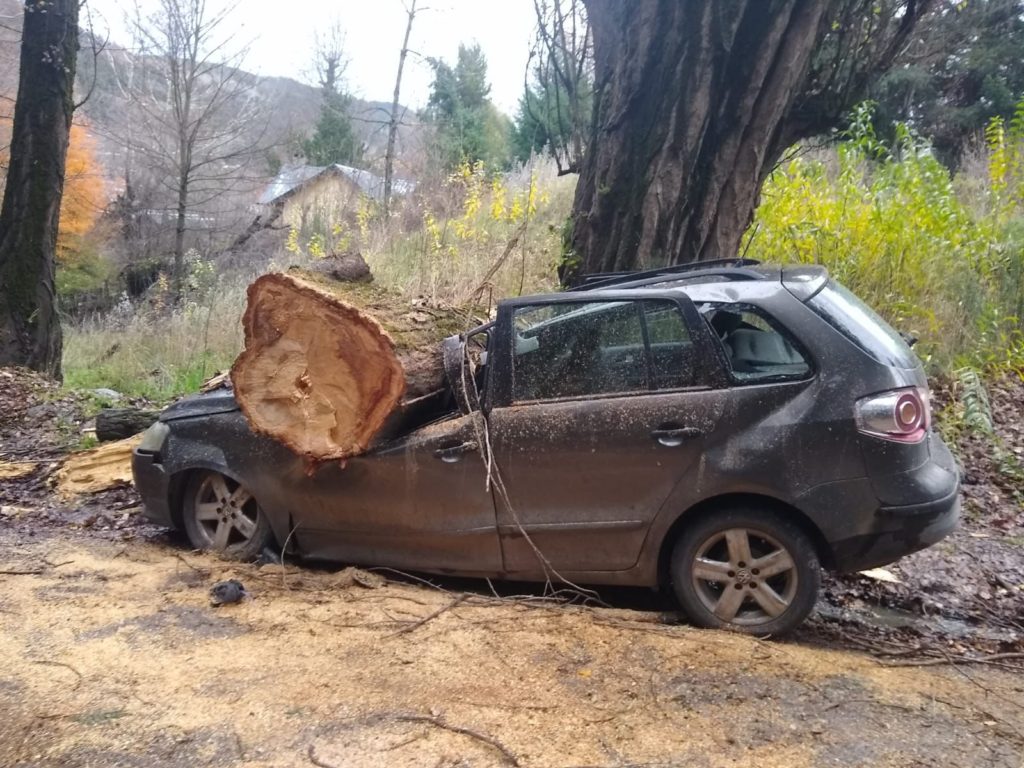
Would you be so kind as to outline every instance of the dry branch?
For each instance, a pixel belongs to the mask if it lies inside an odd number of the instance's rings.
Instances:
[[[430,614],[412,623],[393,633],[393,636],[409,633],[415,630],[457,606],[468,598],[468,594],[463,593],[457,596],[448,603]]]
[[[518,757],[499,741],[493,737],[468,728],[449,723],[440,716],[416,715],[399,715],[395,718],[400,721],[427,723],[448,731],[470,737],[487,744],[499,752],[510,765],[521,766]]]

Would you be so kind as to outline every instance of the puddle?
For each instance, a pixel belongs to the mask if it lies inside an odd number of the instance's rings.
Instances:
[[[886,607],[875,604],[859,602],[854,606],[839,608],[823,600],[818,607],[819,615],[827,619],[845,621],[852,621],[881,629],[912,630],[923,636],[941,635],[954,639],[974,639],[1001,642],[1013,642],[1019,639],[1019,634],[1010,629],[973,624],[967,621],[938,615],[925,616],[903,609]]]

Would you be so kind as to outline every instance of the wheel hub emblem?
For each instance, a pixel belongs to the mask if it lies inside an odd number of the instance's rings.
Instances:
[[[751,577],[750,573],[745,569],[743,569],[738,571],[735,578],[737,583],[742,584],[746,584],[750,581]]]

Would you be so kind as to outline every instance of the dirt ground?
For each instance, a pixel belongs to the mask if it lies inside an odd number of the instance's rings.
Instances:
[[[374,766],[786,766],[1024,766],[1024,685],[1021,605],[1024,598],[1023,516],[1015,488],[989,479],[980,456],[965,492],[972,502],[964,529],[939,546],[892,566],[898,585],[859,577],[828,581],[816,616],[789,641],[769,641],[691,628],[671,621],[666,602],[643,590],[601,591],[609,607],[551,602],[540,588],[500,587],[500,599],[485,581],[421,579],[382,571],[375,589],[353,580],[351,571],[223,562],[191,551],[181,540],[140,522],[137,497],[129,487],[67,501],[51,492],[54,470],[80,426],[71,415],[86,406],[57,394],[37,402],[0,380],[0,460],[33,462],[32,471],[0,480],[0,767],[12,766]],[[252,596],[239,604],[214,608],[208,598],[211,585],[228,577],[242,581]]]
[[[341,574],[286,566],[235,565],[190,552],[163,537],[134,537],[124,543],[83,532],[56,532],[21,518],[0,530],[0,619],[0,766],[638,766],[1021,766],[1024,752],[1024,676],[990,666],[890,666],[862,653],[834,648],[812,628],[792,642],[774,642],[659,623],[657,611],[547,604],[538,599],[494,599],[482,583],[441,584],[444,589],[402,579],[367,589]],[[239,578],[252,594],[240,604],[213,608],[208,600],[209,585],[224,578]]]

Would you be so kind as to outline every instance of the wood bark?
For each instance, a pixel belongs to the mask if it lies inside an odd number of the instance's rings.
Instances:
[[[247,308],[243,318],[245,348],[232,367],[231,378],[238,403],[254,431],[274,437],[310,463],[340,460],[364,452],[397,408],[446,389],[440,340],[464,330],[471,321],[464,310],[412,305],[402,297],[369,284],[336,282],[305,271],[262,275],[249,287]]]
[[[101,442],[105,442],[127,438],[140,433],[157,421],[160,412],[133,408],[108,408],[100,411],[96,417],[96,438]]]
[[[19,88],[15,108],[7,178],[0,215],[0,365],[23,365],[60,378],[62,339],[55,297],[55,255],[67,149],[74,106],[72,92],[77,59],[79,0],[26,0],[20,59]]]
[[[756,208],[760,187],[783,153],[792,143],[833,128],[863,93],[868,82],[893,63],[921,14],[933,0],[689,0],[585,1],[593,36],[595,63],[595,115],[574,204],[574,228],[562,278],[568,282],[577,273],[608,272],[735,256]]]

